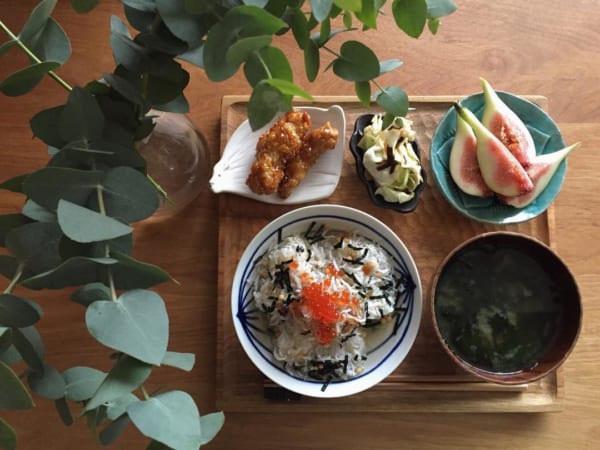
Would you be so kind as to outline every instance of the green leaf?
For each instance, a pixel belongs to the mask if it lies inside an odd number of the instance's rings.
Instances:
[[[65,383],[61,374],[53,367],[46,364],[44,367],[42,372],[34,372],[29,374],[28,381],[30,388],[36,393],[41,396],[51,400],[56,400],[64,397]]]
[[[331,24],[329,19],[327,19],[323,21],[322,20],[319,34],[318,41],[320,47],[326,44],[332,36],[331,29]]]
[[[244,66],[244,73],[250,85],[254,87],[261,81],[270,78],[276,78],[286,80],[292,82],[293,76],[291,66],[284,52],[275,47],[267,47],[262,49],[255,54],[250,55]]]
[[[4,55],[7,52],[13,47],[16,45],[18,41],[16,40],[10,40],[6,42],[5,42],[1,45],[0,46],[0,56]]]
[[[46,62],[36,63],[17,71],[10,75],[0,83],[0,92],[1,92],[8,96],[20,96],[32,90],[42,79],[47,72],[54,70],[60,67],[60,63],[52,61],[44,61]]]
[[[70,0],[72,6],[77,13],[83,14],[92,11],[98,4],[100,0]]]
[[[61,137],[67,141],[85,140],[90,141],[102,137],[105,122],[103,113],[94,96],[86,90],[76,86],[70,93],[65,107],[60,116],[58,125]]]
[[[71,239],[77,242],[83,243],[105,241],[132,233],[133,229],[129,226],[113,218],[80,206],[65,200],[60,200],[57,209],[58,222],[64,234]]]
[[[310,39],[310,31],[308,27],[308,21],[302,10],[300,8],[296,8],[293,13],[290,19],[290,24],[293,35],[300,49],[304,50]]]
[[[65,105],[59,106],[43,110],[35,115],[31,119],[30,124],[33,134],[47,144],[55,147],[60,148],[66,144],[66,142],[60,135],[57,125]]]
[[[24,216],[33,220],[41,222],[56,222],[57,218],[55,213],[43,207],[30,199],[26,201],[23,207],[22,212]]]
[[[0,294],[0,326],[15,328],[20,328],[30,326],[39,321],[41,317],[39,307],[34,306],[32,301],[21,298],[9,293]]]
[[[310,39],[307,44],[304,50],[304,59],[306,74],[307,78],[309,82],[313,82],[316,78],[318,74],[320,65],[320,56],[318,44],[312,39]]]
[[[434,18],[432,19],[428,19],[427,23],[428,27],[429,31],[430,29],[431,34],[435,35],[438,31],[440,25],[440,21],[438,18]]]
[[[32,408],[34,404],[30,394],[17,375],[13,372],[11,368],[4,363],[0,361],[0,410],[5,409],[15,410],[20,409],[28,409]]]
[[[155,4],[162,19],[170,31],[176,36],[191,45],[196,45],[207,32],[206,27],[201,17],[190,14],[185,10],[185,0],[155,0]]]
[[[99,282],[95,282],[84,285],[71,294],[71,300],[86,307],[96,301],[111,301],[111,296],[110,289],[105,285]]]
[[[359,81],[368,81],[378,76],[380,72],[380,67],[379,62],[375,54],[370,49],[360,42],[354,41],[347,41],[340,47],[340,57],[333,62],[333,70],[336,75],[345,80],[354,82]]]
[[[393,0],[392,5],[392,13],[397,26],[408,35],[414,38],[418,38],[421,34],[426,24],[428,6],[426,0]]]
[[[60,264],[61,260],[59,252],[59,243],[62,236],[60,229],[56,223],[41,222],[33,222],[13,229],[6,235],[6,247],[17,257],[20,262],[25,264],[32,272],[37,273],[44,272],[53,268]]]
[[[55,400],[54,405],[55,403],[55,408],[64,425],[70,426],[74,423],[73,418],[70,410],[66,400],[63,396],[60,398]]]
[[[43,372],[44,368],[44,363],[45,349],[39,333],[34,325],[29,327],[21,328],[13,328],[12,331],[13,344],[16,350],[31,369],[36,372]]]
[[[119,289],[134,289],[138,288],[142,289],[151,287],[166,281],[174,281],[169,274],[155,265],[141,262],[119,252],[111,251],[110,256],[115,258],[118,262],[112,269],[115,286]]]
[[[200,422],[200,415],[192,397],[183,391],[171,391],[154,397],[147,400],[134,403],[128,407],[127,413],[136,427],[146,436],[171,447],[183,450],[188,449],[197,449],[202,441]]]
[[[141,11],[146,11],[148,12],[156,10],[155,1],[153,0],[120,0],[125,5],[137,9]]]
[[[143,31],[135,37],[134,41],[151,50],[163,53],[173,57],[186,52],[190,46],[186,42],[181,40],[175,36],[164,26],[160,26],[156,29],[152,29],[152,31]]]
[[[22,174],[9,179],[1,183],[0,184],[0,189],[4,189],[12,192],[19,193],[23,193],[23,181],[27,178],[29,174]]]
[[[11,328],[4,327],[0,326],[0,354],[1,354],[8,350],[12,345],[12,332]]]
[[[112,401],[135,390],[147,379],[151,372],[152,366],[127,356],[122,356],[108,374],[94,395],[88,402],[85,407],[84,411],[90,411],[105,403]]]
[[[285,96],[292,96],[296,95],[311,101],[313,100],[313,97],[308,93],[293,83],[286,80],[271,78],[266,80],[265,79],[265,83],[275,88],[281,92]]]
[[[139,89],[132,83],[126,79],[118,75],[109,73],[104,73],[103,78],[111,87],[126,99],[136,104],[143,105],[145,101]]]
[[[367,29],[377,29],[377,20],[379,12],[374,0],[367,0],[363,2],[362,9],[356,12],[356,16]]]
[[[191,371],[195,363],[195,355],[191,353],[181,353],[177,352],[167,351],[165,354],[161,364],[177,368],[186,371]]]
[[[19,34],[19,38],[24,41],[28,42],[36,35],[42,31],[48,20],[57,3],[57,0],[43,0],[35,7]]]
[[[3,275],[6,279],[11,280],[14,278],[19,267],[19,263],[17,259],[13,256],[9,255],[0,255],[0,274]]]
[[[427,0],[427,15],[429,19],[437,19],[441,17],[451,15],[456,9],[456,4],[451,0]]]
[[[169,326],[168,315],[162,298],[154,292],[145,290],[132,290],[122,294],[116,302],[93,302],[87,309],[85,319],[90,334],[103,345],[131,356],[149,364],[160,365],[165,355],[169,334]]]
[[[15,430],[6,422],[0,417],[0,448],[7,450],[16,450],[17,440],[17,436]]]
[[[78,402],[86,401],[91,398],[98,389],[106,377],[107,374],[94,368],[82,366],[77,366],[64,371],[62,375],[65,384],[64,391],[64,395],[68,400]]]
[[[120,218],[128,222],[135,222],[151,216],[158,209],[159,201],[156,190],[147,177],[138,171],[128,167],[117,167],[107,172],[102,184],[102,188],[106,213],[110,216]],[[92,198],[90,204],[93,208],[98,207],[97,198]]]
[[[363,1],[359,0],[333,0],[333,3],[343,10],[356,12],[360,11],[363,7]]]
[[[183,93],[182,92],[179,96],[172,100],[167,103],[160,105],[153,105],[153,109],[160,111],[170,112],[184,114],[188,113],[190,109],[189,104]]]
[[[267,124],[279,111],[291,110],[291,98],[285,96],[277,89],[262,81],[255,86],[248,103],[248,115],[251,128],[255,130]]]
[[[124,414],[125,414],[128,407],[131,403],[139,401],[138,397],[133,393],[129,393],[106,403],[106,413],[107,417],[111,420],[115,420]]]
[[[201,68],[204,68],[204,42],[202,42],[183,53],[177,56],[180,59],[186,61]]]
[[[402,61],[395,59],[389,59],[391,60],[380,61],[380,75],[382,75],[389,72],[394,70],[399,67],[403,64]]]
[[[230,46],[225,55],[226,62],[229,64],[238,66],[249,58],[251,54],[252,54],[271,45],[272,38],[269,34],[262,36],[254,36],[240,39]]]
[[[123,34],[113,32],[109,39],[110,45],[113,53],[113,57],[117,65],[121,65],[134,73],[147,71],[150,64],[148,57],[149,51],[142,46],[136,43],[130,38]]]
[[[215,412],[200,417],[201,439],[200,445],[203,445],[211,441],[221,429],[224,423],[225,418],[223,412]]]
[[[5,247],[5,243],[7,234],[13,229],[19,227],[32,221],[22,214],[14,213],[12,214],[4,214],[0,215],[0,247]]]
[[[395,116],[405,116],[409,108],[409,103],[407,94],[401,88],[394,86],[389,86],[377,94],[376,99],[377,103],[387,112]]]
[[[72,257],[53,269],[43,273],[24,279],[21,284],[32,289],[59,289],[70,286],[77,286],[107,279],[106,270],[107,266],[116,266],[118,260],[111,258]]]
[[[95,193],[97,187],[101,182],[105,174],[101,171],[77,170],[77,169],[54,167],[47,167],[39,170],[31,174],[25,181],[23,186],[25,194],[34,201],[47,209],[52,211],[56,210],[60,199],[64,199],[77,204],[82,205],[86,204],[91,193]]]
[[[333,3],[333,0],[310,0],[310,4],[313,17],[319,22],[321,22],[329,17]]]
[[[130,418],[126,415],[122,415],[115,420],[103,429],[99,434],[99,441],[101,445],[106,446],[113,444],[124,431],[131,422]]]
[[[124,3],[124,10],[126,18],[129,24],[137,30],[141,32],[150,29],[157,16],[156,12],[154,9],[147,11],[132,7]]]
[[[352,28],[352,13],[345,11],[343,17],[343,23],[347,30]]]
[[[67,61],[71,54],[71,46],[68,37],[60,25],[54,19],[49,18],[41,33],[35,36],[33,40],[25,43],[40,60],[56,62],[63,64]]]

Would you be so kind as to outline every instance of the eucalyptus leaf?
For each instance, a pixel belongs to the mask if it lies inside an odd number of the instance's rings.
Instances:
[[[192,397],[183,391],[170,391],[140,402],[133,403],[128,407],[127,412],[132,421],[142,434],[178,450],[197,449],[201,443],[202,439],[200,424],[200,415]]]
[[[130,418],[125,414],[115,420],[103,429],[99,434],[99,441],[101,445],[106,446],[113,444],[124,431],[131,422]]]
[[[139,33],[133,41],[151,50],[163,53],[173,57],[185,52],[188,50],[189,46],[186,42],[181,40],[175,36],[163,25],[151,31],[144,31]]]
[[[161,364],[177,368],[188,372],[192,370],[194,366],[195,362],[195,355],[191,353],[181,353],[177,352],[167,351],[165,354]]]
[[[65,383],[61,374],[53,367],[47,364],[46,364],[41,372],[36,371],[29,374],[28,379],[28,383],[31,389],[36,393],[41,396],[51,400],[56,400],[64,397]]]
[[[73,424],[73,418],[70,410],[66,400],[63,396],[60,398],[55,400],[54,405],[55,403],[55,408],[64,425],[69,426]]]
[[[431,18],[433,19],[428,19],[427,24],[429,31],[430,29],[431,34],[435,35],[438,32],[440,24],[440,19],[436,18]]]
[[[149,29],[152,25],[157,17],[157,13],[153,10],[147,10],[149,11],[138,9],[124,3],[124,9],[125,15],[129,24],[139,31],[144,31]]]
[[[119,289],[143,289],[151,287],[166,281],[175,281],[166,271],[155,265],[142,262],[131,257],[115,251],[111,251],[110,256],[115,258],[119,262],[114,266],[111,267],[115,285]]]
[[[42,0],[33,10],[19,34],[19,38],[24,41],[29,41],[43,29],[55,7],[57,3],[57,0]]]
[[[373,51],[363,44],[357,41],[345,41],[340,48],[340,57],[333,62],[333,70],[336,75],[345,80],[354,82],[361,81],[368,81],[378,76],[380,72],[380,65],[376,56]]]
[[[23,206],[22,213],[25,216],[30,219],[41,222],[56,222],[57,220],[56,213],[45,208],[34,201],[30,199],[25,202]]]
[[[60,67],[60,63],[52,61],[46,61],[39,63],[35,63],[11,74],[0,83],[0,92],[1,92],[8,96],[20,96],[32,90],[43,78],[46,73],[54,70]]]
[[[421,34],[425,26],[427,17],[428,9],[427,0],[393,0],[392,5],[392,12],[396,25],[408,35],[414,38],[418,38]]]
[[[155,0],[155,4],[162,19],[171,32],[176,36],[192,46],[197,44],[207,31],[204,23],[199,16],[192,15],[187,13],[184,0]]]
[[[50,270],[60,264],[61,260],[59,250],[59,245],[62,234],[58,224],[49,222],[32,222],[13,229],[6,235],[6,246],[17,258],[21,263],[25,264],[30,271],[36,274]]]
[[[40,205],[52,211],[56,210],[60,199],[64,199],[76,204],[83,205],[87,203],[90,194],[96,193],[96,189],[106,175],[101,171],[81,170],[68,168],[52,167],[45,167],[31,174],[25,181],[23,187],[26,195]]]
[[[65,107],[60,116],[58,125],[61,137],[67,141],[99,139],[102,135],[104,127],[104,115],[94,96],[85,89],[78,87],[74,87],[70,93]]]
[[[129,234],[134,230],[131,227],[111,217],[96,212],[65,200],[60,200],[58,204],[57,214],[58,222],[63,233],[71,239],[77,242],[85,243],[90,242],[105,241]]]
[[[368,81],[362,82],[355,82],[355,92],[362,105],[366,107],[370,107],[371,101],[371,87]]]
[[[319,22],[321,22],[329,17],[329,16],[333,2],[332,0],[310,0],[310,4],[312,13],[315,19]]]
[[[455,3],[451,0],[427,0],[427,14],[428,18],[433,19],[439,19],[440,17],[447,16],[453,13],[456,9]]]
[[[8,365],[11,366],[23,360],[20,354],[12,344],[9,348],[3,351],[0,351],[0,362],[3,362]],[[11,337],[12,340],[12,334]]]
[[[112,34],[118,34],[131,39],[132,37],[130,33],[127,25],[119,16],[112,15],[110,19],[110,29]]]
[[[0,326],[0,354],[4,353],[6,351],[11,347],[12,343],[12,332],[11,328]]]
[[[153,105],[153,109],[160,111],[171,112],[175,113],[184,114],[188,113],[190,109],[189,104],[183,93],[182,92],[179,96],[172,100],[167,103],[160,105]]]
[[[281,111],[287,111],[291,109],[291,97],[284,95],[277,89],[262,81],[255,86],[248,104],[248,111],[249,123],[252,129],[255,130],[265,125],[274,118],[277,113]]]
[[[201,42],[178,56],[179,59],[186,61],[201,68],[204,68],[204,42]]]
[[[17,258],[11,255],[0,255],[0,274],[4,276],[6,279],[11,280],[16,276],[17,270],[19,270],[20,264],[17,259]],[[24,273],[21,277],[25,278]]]
[[[22,358],[33,371],[42,373],[44,370],[44,363],[45,349],[38,331],[33,325],[29,327],[21,328],[13,328],[12,333],[13,345]]]
[[[152,440],[148,445],[145,450],[173,450],[168,446],[158,441],[154,440]]]
[[[23,193],[23,185],[24,181],[28,176],[30,174],[21,174],[23,175],[18,175],[9,179],[4,181],[5,182],[0,183],[0,189],[2,189],[17,193]]]
[[[10,409],[8,410],[28,409],[32,408],[34,404],[30,394],[19,378],[8,365],[0,361],[0,410]]]
[[[296,8],[290,19],[290,26],[294,37],[300,49],[304,50],[310,39],[310,32],[308,26],[308,21],[304,13],[300,8]]]
[[[405,116],[409,108],[409,101],[406,92],[400,88],[395,86],[388,86],[377,94],[376,99],[377,103],[387,112],[395,116]]]
[[[13,229],[19,227],[32,221],[25,216],[25,215],[17,213],[13,213],[9,214],[0,214],[0,247],[5,247],[5,242],[7,234]]]
[[[200,417],[201,439],[200,445],[203,445],[211,441],[221,429],[224,423],[225,418],[223,412],[215,412]]]
[[[7,52],[13,47],[17,45],[18,41],[16,40],[10,39],[12,40],[7,41],[0,45],[0,56],[1,56]]]
[[[111,301],[111,293],[109,288],[105,285],[99,282],[93,282],[80,287],[71,294],[71,300],[86,307],[96,301]]]
[[[126,99],[136,104],[143,105],[145,101],[138,88],[132,83],[126,79],[116,74],[104,73],[103,78],[111,87]]]
[[[77,286],[102,280],[107,280],[106,267],[117,265],[117,260],[112,258],[72,257],[65,261],[57,267],[46,272],[24,279],[21,284],[31,289],[60,289],[70,286]]]
[[[343,23],[347,30],[352,28],[352,24],[353,18],[352,20],[352,15],[349,11],[345,11],[343,17]]]
[[[136,43],[129,37],[120,33],[112,33],[109,40],[113,54],[113,57],[117,65],[121,65],[134,72],[142,72],[147,70],[150,64],[148,59],[149,51],[142,46]]]
[[[377,29],[377,18],[379,13],[378,6],[375,0],[366,0],[362,2],[362,6],[361,10],[356,12],[356,16],[367,29]]]
[[[27,300],[16,296],[10,293],[2,293],[0,296],[0,326],[4,327],[19,328],[31,326],[40,320],[41,316],[39,308],[33,305],[31,300]]]
[[[72,6],[77,13],[83,14],[92,11],[98,4],[100,0],[70,0]]]
[[[57,124],[65,106],[59,106],[43,110],[35,115],[31,119],[30,124],[33,134],[47,144],[55,147],[60,148],[67,143],[61,136],[58,129]]]
[[[120,0],[125,5],[139,10],[149,12],[156,10],[155,0]]]
[[[313,100],[313,97],[308,93],[295,84],[288,81],[274,78],[270,78],[266,80],[265,79],[265,83],[275,88],[279,91],[285,96],[299,96],[311,101]]]
[[[33,41],[25,43],[35,55],[38,58],[42,61],[51,61],[63,64],[67,61],[71,54],[71,46],[68,37],[60,25],[54,19],[49,18],[44,27],[41,33],[35,36]]]
[[[165,355],[169,334],[169,326],[168,315],[162,298],[154,292],[145,290],[131,290],[122,294],[116,302],[94,302],[88,306],[85,317],[87,326],[91,335],[105,346],[124,353],[149,364],[160,365]]]
[[[277,48],[271,46],[262,49],[255,53],[250,55],[244,66],[244,73],[250,85],[254,86],[264,79],[271,78],[283,79],[292,82],[293,80],[293,74],[291,66],[284,52]]]
[[[161,105],[169,102],[177,98],[188,84],[189,80],[189,73],[182,68],[178,63],[176,69],[176,70],[172,72],[161,75],[149,75],[146,87],[145,94],[146,99],[153,105]]]
[[[86,401],[91,398],[98,389],[106,377],[106,373],[91,367],[77,366],[64,371],[62,375],[64,382],[64,395],[68,400],[77,402]]]
[[[124,414],[125,414],[127,409],[130,404],[139,401],[138,397],[132,393],[127,394],[106,403],[106,413],[107,417],[111,420],[115,420]]]
[[[227,63],[229,64],[238,66],[249,58],[250,55],[271,45],[272,39],[271,35],[264,35],[262,36],[254,36],[243,38],[238,40],[227,49],[225,57]]]
[[[364,1],[358,0],[333,0],[333,3],[343,10],[357,12],[362,10]]]
[[[105,403],[112,401],[135,390],[147,379],[151,372],[152,366],[127,356],[122,356],[108,374],[94,395],[87,403],[84,410],[89,411],[93,410]]]
[[[379,62],[380,66],[380,75],[390,72],[401,66],[403,63],[402,61],[395,59],[389,59],[391,60],[387,60],[381,61]]]
[[[5,421],[0,417],[0,448],[7,450],[15,450],[17,443],[17,436],[15,430]]]

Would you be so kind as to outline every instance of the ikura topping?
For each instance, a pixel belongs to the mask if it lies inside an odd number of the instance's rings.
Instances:
[[[289,373],[326,381],[351,378],[363,372],[367,353],[366,341],[371,327],[394,325],[392,318],[399,320],[404,313],[401,300],[405,287],[401,278],[396,274],[390,254],[374,242],[355,233],[327,229],[324,225],[314,222],[304,232],[285,237],[266,252],[257,263],[253,294],[255,304],[264,314],[273,335],[273,355]]]

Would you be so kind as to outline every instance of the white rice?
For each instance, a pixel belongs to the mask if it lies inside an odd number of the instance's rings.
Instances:
[[[257,265],[253,296],[258,309],[265,312],[269,327],[273,333],[273,354],[275,359],[282,362],[287,371],[298,376],[323,380],[348,379],[356,376],[363,372],[367,355],[366,339],[370,327],[390,321],[397,312],[398,300],[405,289],[394,271],[392,258],[381,246],[356,233],[327,230],[314,223],[305,233],[288,236],[268,250]],[[332,305],[337,316],[334,324],[328,324],[326,329],[330,331],[327,339],[319,338],[320,321],[314,317],[315,310],[308,306],[312,300],[303,295],[310,284],[321,286],[328,305]],[[353,300],[340,302],[340,298]]]

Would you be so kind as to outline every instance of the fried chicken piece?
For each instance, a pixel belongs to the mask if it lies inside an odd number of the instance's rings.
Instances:
[[[293,189],[299,185],[305,177],[308,171],[316,162],[325,151],[333,149],[338,141],[339,133],[337,129],[332,127],[328,121],[325,125],[309,132],[304,136],[301,148],[295,156],[287,162],[285,169],[285,174],[278,188],[279,197],[286,198],[290,196]]]
[[[267,132],[260,136],[256,148],[256,156],[246,183],[252,191],[258,194],[271,194],[276,192],[280,183],[284,176],[286,163],[296,155],[302,146],[303,137],[311,126],[310,116],[304,111],[292,111],[287,113],[274,124]]]

